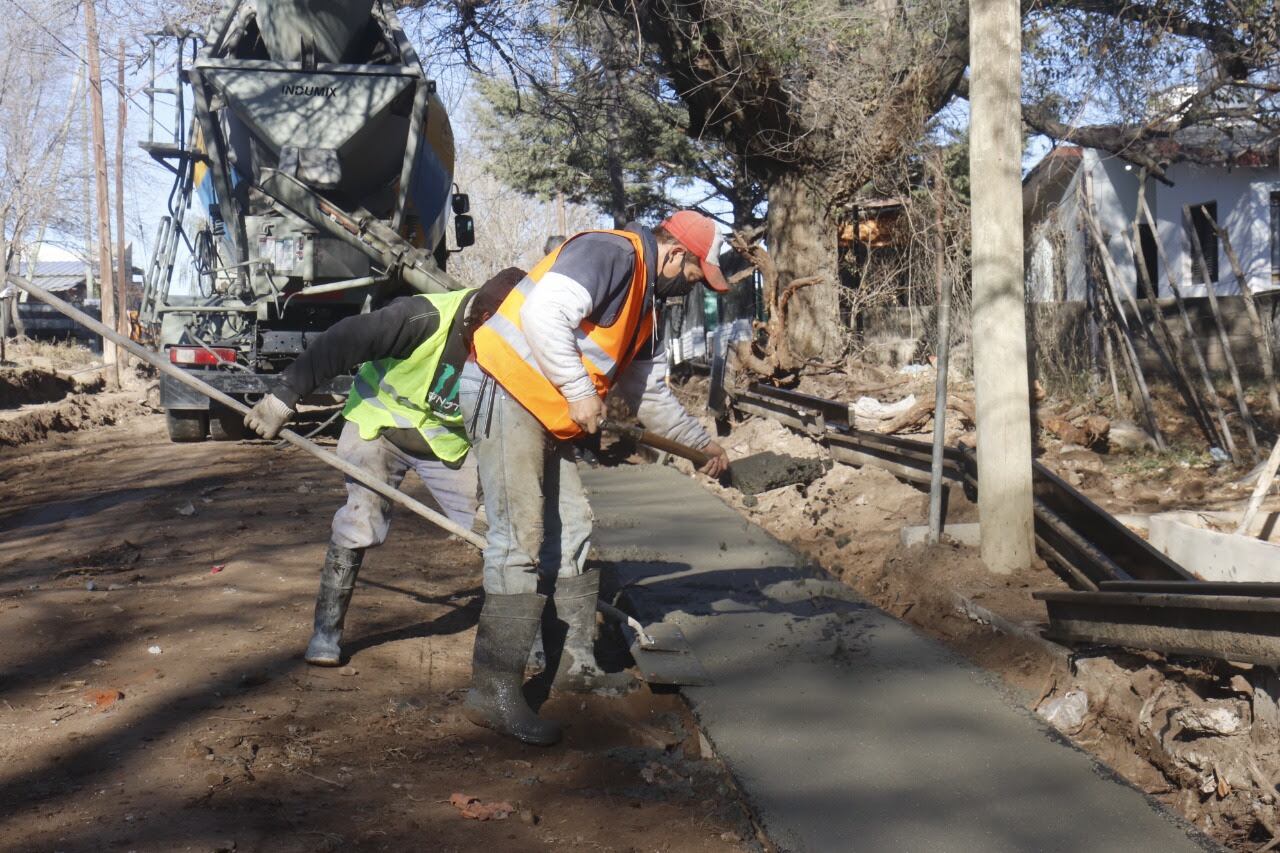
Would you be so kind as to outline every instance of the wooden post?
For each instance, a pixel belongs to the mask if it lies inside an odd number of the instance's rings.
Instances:
[[[101,307],[104,326],[117,329],[115,288],[112,271],[107,165],[99,45],[95,6],[96,0],[88,0],[84,3],[89,73],[89,90],[92,119],[94,162],[96,181],[97,235],[99,246],[99,276],[101,284]],[[104,362],[107,366],[107,383],[118,389],[120,378],[118,349],[114,341],[104,336],[103,343]]]
[[[932,160],[935,188],[935,226],[933,238],[935,261],[935,273],[938,290],[938,310],[936,352],[936,376],[933,443],[932,447],[928,528],[928,541],[933,544],[939,542],[944,525],[942,501],[949,356],[951,288],[950,279],[946,274],[943,208],[944,197],[942,189],[944,178],[939,156]]]
[[[1237,535],[1245,535],[1263,501],[1273,485],[1277,472],[1280,467],[1280,440],[1273,447],[1266,463],[1260,472],[1258,481],[1236,530]]]
[[[1117,413],[1122,413],[1121,406],[1121,394],[1115,367],[1112,343],[1112,336],[1109,328],[1102,328],[1102,346],[1113,396]],[[1125,403],[1127,408],[1132,408],[1131,402],[1126,398]]]
[[[1178,309],[1187,343],[1194,355],[1201,380],[1205,387],[1207,401],[1212,404],[1219,432],[1225,444],[1221,448],[1227,452],[1233,463],[1238,464],[1240,460],[1237,449],[1209,371],[1205,357],[1191,322],[1176,278],[1167,258],[1155,219],[1146,201],[1145,194],[1141,192],[1137,198],[1142,214],[1152,231],[1160,263],[1165,270],[1171,292]]]
[[[1131,297],[1122,285],[1097,221],[1092,212],[1092,201],[1087,174],[1080,185],[1083,194],[1082,213],[1087,231],[1094,244],[1103,268],[1103,277],[1109,299],[1103,300],[1108,306],[1112,322],[1119,334],[1119,339],[1124,346],[1125,362],[1138,393],[1148,426],[1159,450],[1166,450],[1167,445],[1158,424],[1152,399],[1133,340],[1132,332],[1126,319],[1120,297],[1121,292]]]
[[[1183,213],[1194,257],[1200,257],[1201,276],[1214,320],[1223,354],[1237,400],[1237,407],[1240,414],[1248,443],[1256,459],[1260,458],[1260,451],[1255,432],[1252,417],[1245,399],[1242,384],[1225,326],[1222,319],[1217,300],[1216,285],[1208,279],[1207,261],[1199,236],[1193,224],[1191,207],[1183,205]],[[1202,212],[1207,216],[1208,211],[1201,207]]]
[[[1021,180],[1021,9],[1017,0],[970,0],[971,112],[970,176],[972,189],[972,324],[978,440],[979,502],[982,559],[990,571],[1007,574],[1030,566],[1034,552],[1031,451],[1031,420],[1027,348]]]
[[[131,329],[128,313],[128,289],[132,276],[125,250],[126,240],[124,209],[124,195],[125,135],[127,120],[127,107],[125,83],[125,43],[122,37],[118,42],[117,83],[117,98],[118,102],[115,159],[116,276],[115,280],[117,296],[117,330],[129,337]],[[128,357],[122,352],[121,360],[127,367]]]
[[[1185,367],[1182,348],[1165,318],[1158,300],[1158,282],[1153,281],[1144,256],[1141,252],[1140,222],[1142,206],[1139,202],[1135,207],[1135,215],[1131,224],[1132,236],[1122,233],[1146,293],[1146,302],[1168,355],[1163,361],[1192,412],[1211,446],[1222,446],[1222,441],[1204,403],[1200,398]],[[1147,173],[1144,167],[1140,173],[1138,184],[1138,195],[1146,195]],[[1151,332],[1150,326],[1144,326],[1150,336]],[[1134,309],[1137,316],[1137,308],[1135,303]]]
[[[94,234],[96,224],[93,212],[92,194],[95,171],[91,149],[91,117],[86,113],[82,141],[82,161],[84,226],[84,253],[86,280],[86,299],[100,298],[100,285],[93,273],[93,259],[95,255]],[[104,343],[104,361],[105,359],[105,341]]]
[[[1203,209],[1207,220],[1218,235],[1235,277],[1249,318],[1256,348],[1267,386],[1269,404],[1273,415],[1280,416],[1280,394],[1278,394],[1274,365],[1274,356],[1270,330],[1264,326],[1245,273],[1238,257],[1231,243],[1227,230],[1219,225],[1209,213],[1207,209]]]
[[[1160,343],[1149,327],[1144,326],[1151,344],[1161,356],[1161,360],[1184,399],[1211,446],[1219,445],[1220,438],[1184,368],[1176,350],[1176,345],[1153,292],[1149,274],[1135,244],[1128,234],[1121,232],[1126,246],[1133,258],[1147,291],[1146,301],[1158,328],[1164,332],[1164,344]],[[1136,316],[1141,317],[1135,303],[1134,308]]]

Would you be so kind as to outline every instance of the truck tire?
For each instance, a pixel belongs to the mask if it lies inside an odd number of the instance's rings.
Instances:
[[[200,442],[205,440],[209,428],[208,416],[206,412],[197,410],[167,410],[166,415],[166,424],[169,437],[174,442],[181,443]]]
[[[243,421],[243,416],[233,410],[213,401],[209,414],[209,429],[210,437],[215,441],[239,441],[246,437],[247,431]]]

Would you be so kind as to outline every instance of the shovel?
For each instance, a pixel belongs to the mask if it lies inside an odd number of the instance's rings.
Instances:
[[[698,686],[713,684],[712,679],[693,652],[679,627],[665,622],[655,623],[646,629],[635,618],[602,600],[597,603],[597,610],[607,618],[618,622],[629,645],[629,650],[639,669],[643,680],[651,684]]]
[[[646,629],[636,620],[604,601],[597,601],[598,610],[606,616],[622,623],[624,632],[632,634],[632,653],[646,681],[661,684],[707,684],[711,681],[693,654],[678,627],[661,624]],[[243,415],[250,411],[247,406],[189,373],[181,370],[164,359],[40,287],[19,276],[11,275],[10,280],[21,289],[185,385]],[[487,545],[484,538],[373,476],[365,470],[341,458],[291,430],[285,429],[279,433],[280,438],[308,454],[333,467],[380,495],[407,508],[415,514],[480,549]]]
[[[823,459],[794,457],[767,451],[733,460],[728,470],[721,478],[722,485],[734,488],[747,496],[754,496],[770,490],[801,484],[807,484],[823,476],[830,466]],[[689,460],[699,468],[712,458],[706,453],[636,426],[623,426],[606,423],[602,427],[654,449],[665,451]]]

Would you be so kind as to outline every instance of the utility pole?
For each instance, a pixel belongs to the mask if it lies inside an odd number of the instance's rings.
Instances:
[[[943,485],[942,480],[944,461],[949,362],[951,284],[947,275],[945,258],[946,244],[944,229],[945,174],[940,153],[935,153],[930,161],[935,211],[934,232],[932,236],[937,287],[936,378],[935,387],[934,428],[932,451],[927,541],[931,544],[939,543],[944,528],[943,507]]]
[[[127,115],[125,80],[125,43],[122,37],[118,42],[117,85],[118,102],[115,159],[116,270],[117,312],[117,329],[127,336],[130,332],[130,323],[128,315],[128,292],[131,275],[129,260],[126,256],[126,237],[124,213],[124,156]],[[128,356],[122,354],[121,360],[128,364]]]
[[[97,229],[102,319],[104,325],[114,330],[118,328],[116,317],[116,299],[111,260],[110,216],[102,87],[98,34],[95,5],[96,0],[88,0],[84,5],[90,85],[89,90],[93,130],[94,161],[96,180]],[[104,361],[108,368],[107,383],[116,389],[120,384],[120,374],[116,344],[104,337],[103,344]]]
[[[1026,330],[1021,179],[1021,17],[1019,0],[970,0],[971,66],[970,180],[972,189],[972,323],[978,442],[977,451],[981,556],[989,571],[1009,574],[1030,565],[1034,551],[1029,385]]]
[[[92,189],[94,169],[91,152],[91,119],[83,103],[81,105],[84,116],[84,131],[82,137],[82,150],[83,160],[82,164],[84,215],[84,255],[86,266],[86,298],[95,298],[100,296],[100,287],[94,276],[92,260],[95,253],[95,247],[93,234],[95,226],[92,201]]]

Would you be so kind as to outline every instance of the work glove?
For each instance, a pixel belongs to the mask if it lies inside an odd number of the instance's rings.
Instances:
[[[267,394],[249,411],[244,420],[245,426],[267,439],[272,439],[276,438],[285,425],[295,413],[289,406],[272,394]]]

